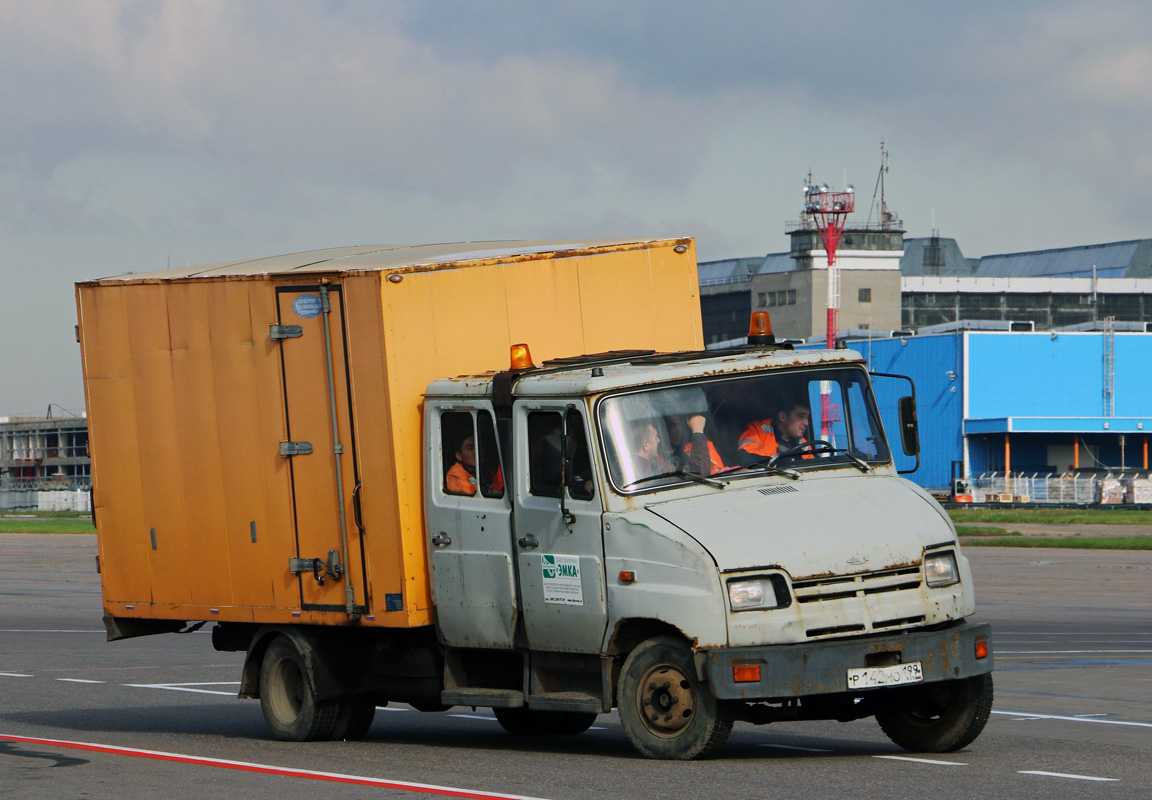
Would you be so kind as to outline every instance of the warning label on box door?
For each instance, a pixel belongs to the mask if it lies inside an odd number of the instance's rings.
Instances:
[[[551,603],[583,606],[579,556],[543,554],[541,558],[544,602]]]

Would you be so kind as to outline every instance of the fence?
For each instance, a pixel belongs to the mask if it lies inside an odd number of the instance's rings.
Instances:
[[[87,512],[91,510],[89,479],[62,481],[51,479],[5,479],[0,485],[0,510],[33,509],[40,511],[72,511]]]
[[[1069,504],[1152,504],[1152,480],[1147,473],[1065,474],[1061,475],[1016,473],[1008,474],[992,472],[982,474],[966,482],[967,492],[957,492],[957,499],[964,497],[975,503],[995,502]]]

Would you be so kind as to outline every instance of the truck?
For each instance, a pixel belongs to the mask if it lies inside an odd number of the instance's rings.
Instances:
[[[736,722],[875,719],[892,742],[910,751],[945,752],[969,746],[986,725],[993,701],[991,628],[968,620],[975,610],[971,569],[947,514],[929,494],[899,475],[865,360],[851,349],[798,351],[771,336],[769,320],[755,314],[748,344],[705,350],[692,238],[348,247],[90,280],[76,286],[105,628],[109,640],[193,630],[209,622],[216,650],[245,653],[238,696],[257,699],[273,738],[293,741],[364,738],[379,706],[400,702],[430,714],[456,706],[486,707],[512,736],[577,735],[614,709],[631,744],[647,758],[692,759],[716,753]],[[918,457],[914,390],[893,403],[903,452]],[[779,414],[800,420],[790,438]]]

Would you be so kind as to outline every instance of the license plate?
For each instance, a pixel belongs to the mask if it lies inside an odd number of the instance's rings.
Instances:
[[[922,663],[917,661],[903,664],[881,667],[853,668],[847,670],[847,684],[849,690],[862,688],[881,687],[919,682],[923,680]]]

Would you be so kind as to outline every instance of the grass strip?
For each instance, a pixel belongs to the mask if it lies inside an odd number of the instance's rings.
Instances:
[[[0,518],[0,533],[43,534],[95,534],[95,528],[89,518],[60,519],[22,519]]]
[[[1142,536],[1138,537],[1099,537],[1095,538],[1081,537],[1006,537],[976,538],[964,542],[965,547],[1006,547],[1029,548],[1063,549],[1114,550],[1152,550],[1152,536]]]
[[[989,527],[966,525],[957,525],[958,534],[962,537],[988,537],[1021,536],[1020,532],[1010,532],[1003,528],[997,527]]]
[[[1053,508],[1005,509],[985,509],[972,507],[948,509],[949,517],[956,523],[1021,523],[1060,524],[1135,524],[1152,525],[1152,511],[1135,509],[1057,509]]]

